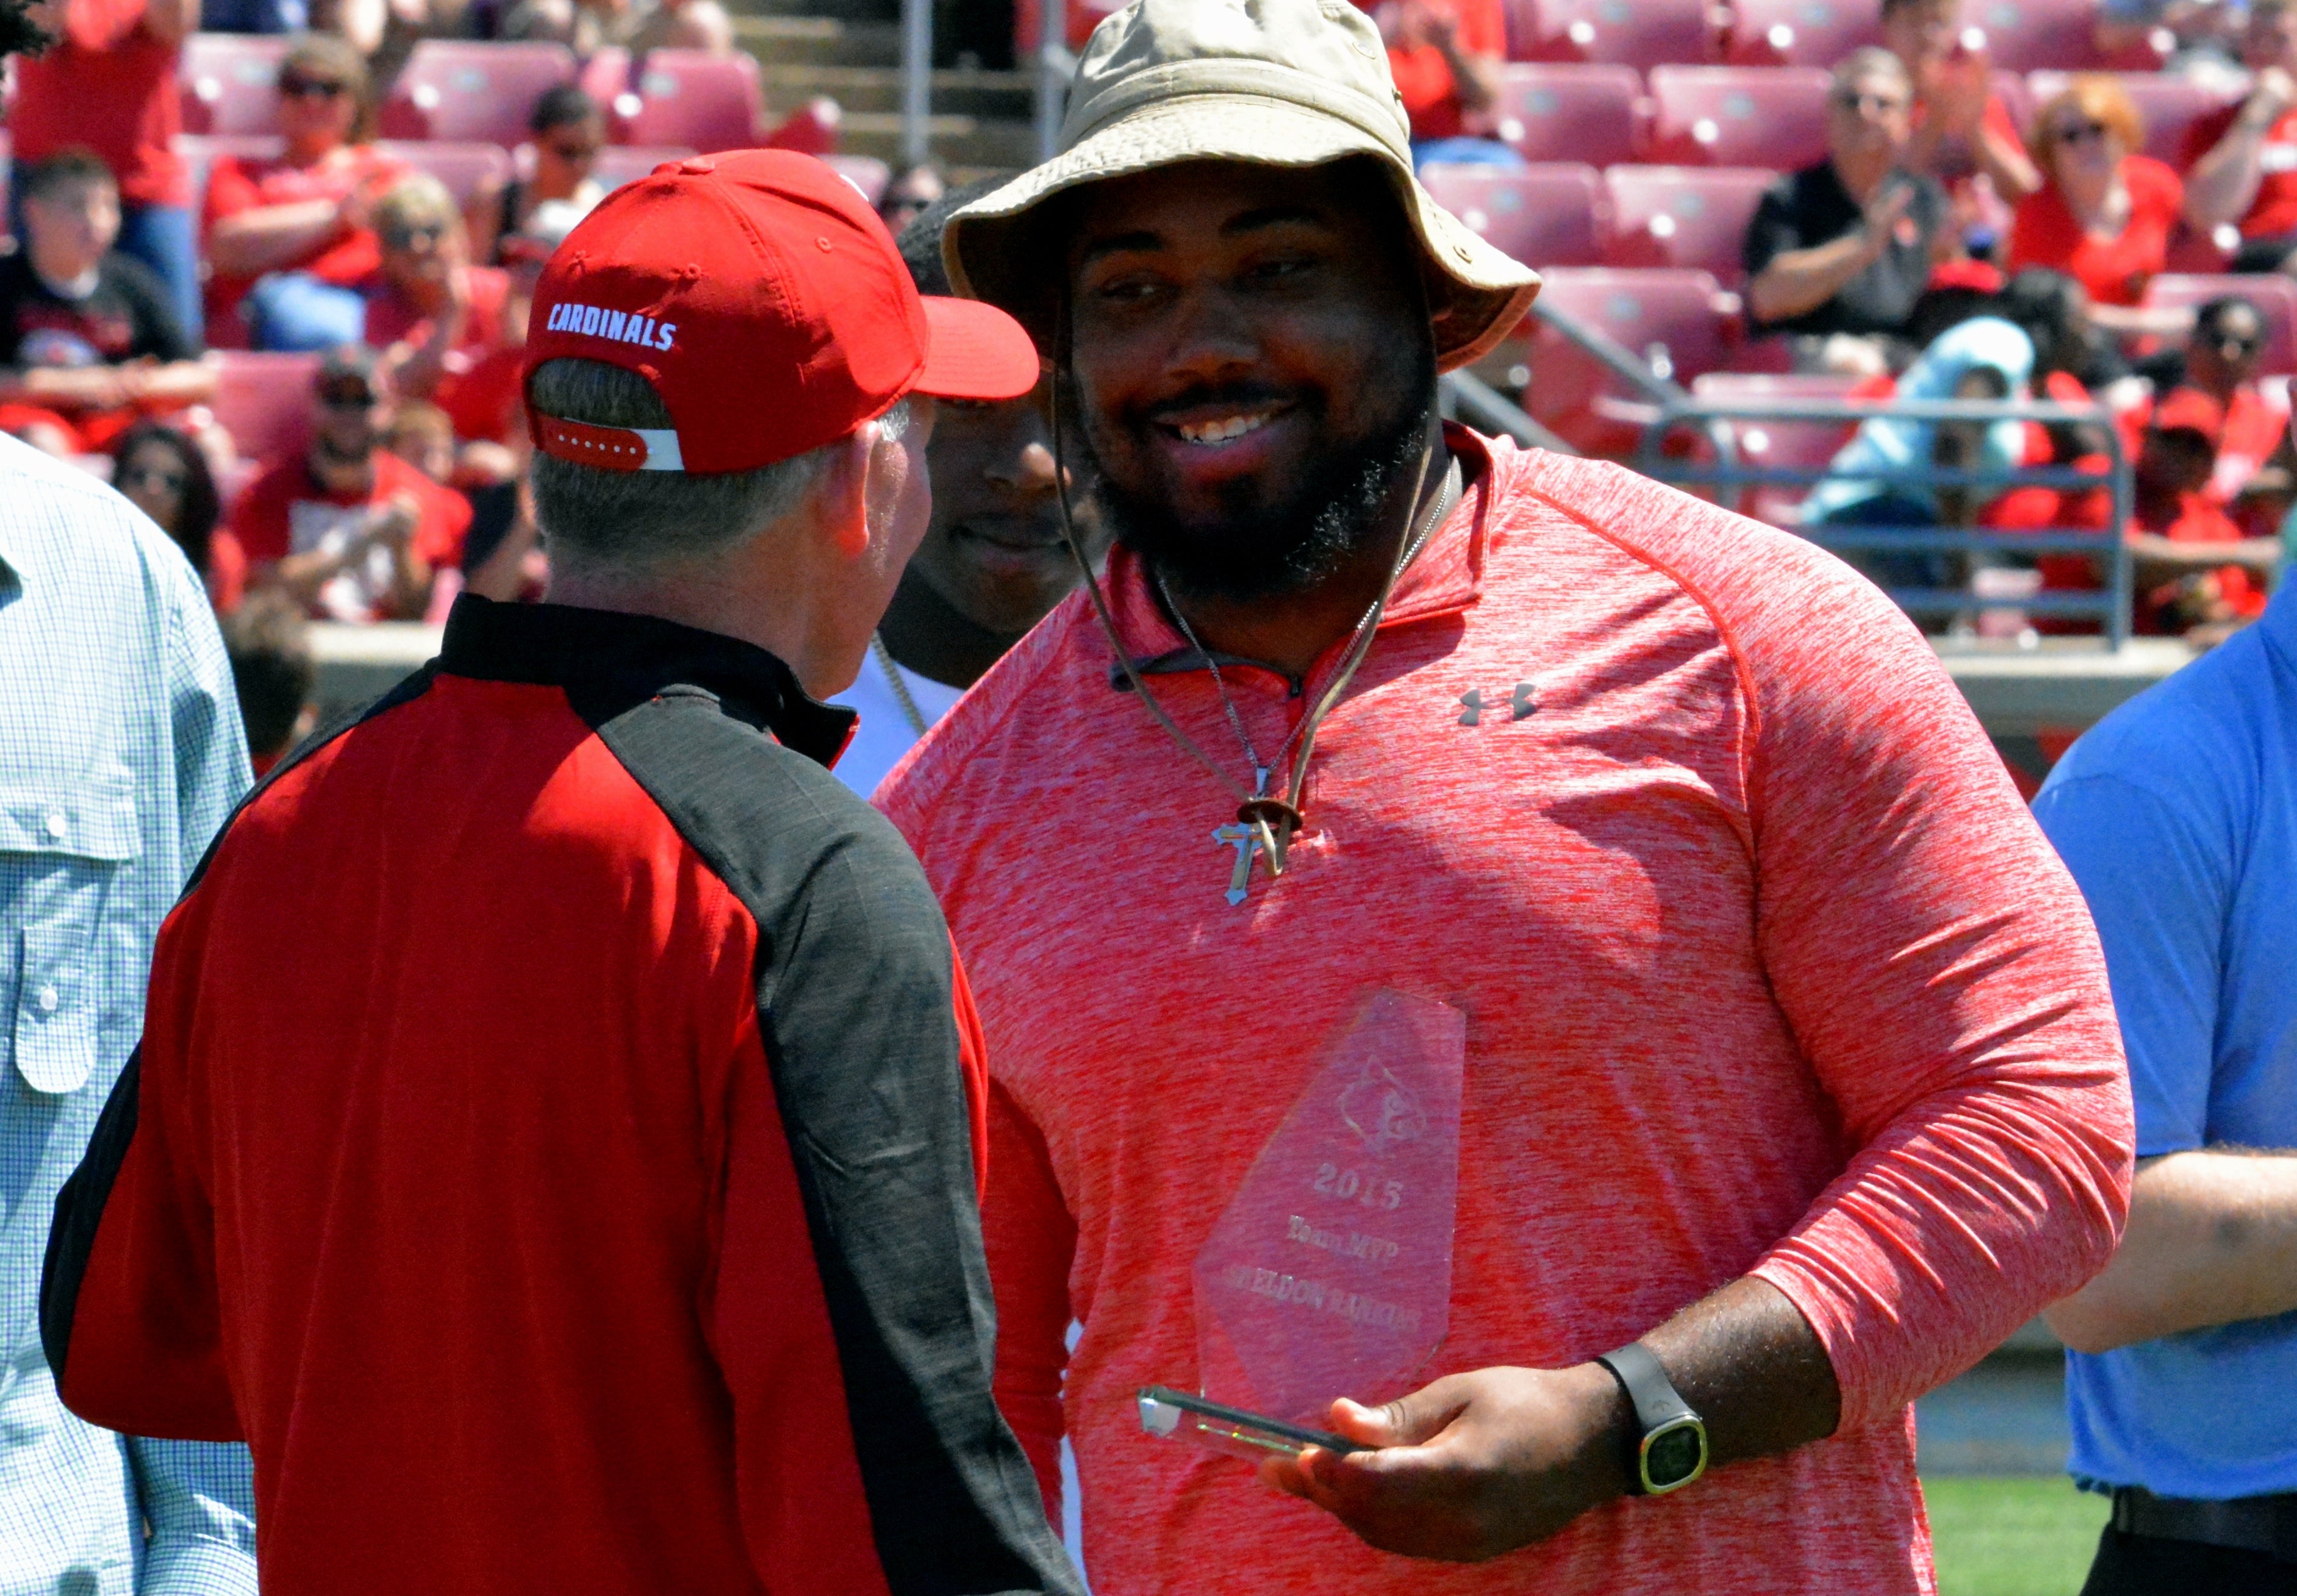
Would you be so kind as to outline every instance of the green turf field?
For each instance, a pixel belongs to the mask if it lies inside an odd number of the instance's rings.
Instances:
[[[2079,1493],[2062,1477],[2052,1478],[1939,1477],[1923,1480],[1934,1544],[1940,1596],[2078,1596],[2108,1510],[2104,1498]]]

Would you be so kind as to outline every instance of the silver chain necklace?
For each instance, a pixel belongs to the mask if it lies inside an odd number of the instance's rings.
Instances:
[[[930,728],[904,679],[902,670],[879,633],[873,632],[870,642],[872,652],[888,682],[893,695],[915,736],[921,738]]]

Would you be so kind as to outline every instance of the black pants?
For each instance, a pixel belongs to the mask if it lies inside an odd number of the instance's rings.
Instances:
[[[2130,1534],[2108,1526],[2102,1534],[2098,1551],[2080,1596],[2297,1596],[2297,1564],[2281,1561],[2268,1553]]]

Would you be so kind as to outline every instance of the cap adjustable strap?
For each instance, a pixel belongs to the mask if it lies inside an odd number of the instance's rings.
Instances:
[[[607,427],[548,416],[535,416],[535,440],[540,451],[561,459],[611,470],[680,472],[684,470],[678,435],[674,430]]]

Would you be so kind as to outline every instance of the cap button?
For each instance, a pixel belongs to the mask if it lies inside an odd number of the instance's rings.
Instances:
[[[680,162],[676,169],[682,174],[700,176],[714,172],[718,165],[714,159],[705,156],[697,156]]]

